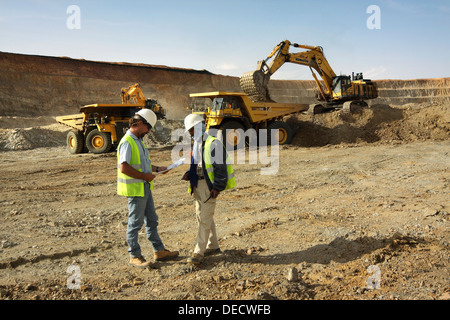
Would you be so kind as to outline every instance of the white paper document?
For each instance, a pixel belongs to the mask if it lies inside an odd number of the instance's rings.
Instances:
[[[165,171],[157,172],[157,174],[161,174],[171,170],[183,164],[184,164],[185,160],[185,158],[182,158],[180,159],[169,166]]]

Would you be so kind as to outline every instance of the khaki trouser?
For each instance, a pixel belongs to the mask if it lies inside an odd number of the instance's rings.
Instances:
[[[194,249],[194,254],[204,255],[205,249],[218,249],[219,247],[214,220],[213,217],[216,203],[216,199],[210,198],[205,204],[204,202],[209,198],[210,194],[206,181],[203,179],[198,181],[198,186],[194,190],[193,195],[195,200],[196,216],[198,224],[198,231],[195,248]]]

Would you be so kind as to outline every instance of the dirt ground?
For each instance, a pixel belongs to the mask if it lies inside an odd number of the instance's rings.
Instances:
[[[155,263],[152,268],[142,270],[129,266],[125,235],[127,219],[127,199],[116,195],[116,156],[114,152],[103,155],[84,154],[72,155],[63,147],[66,129],[47,122],[41,127],[12,129],[16,119],[3,119],[0,159],[0,214],[2,225],[0,232],[0,298],[18,300],[88,299],[119,300],[291,300],[417,300],[445,300],[450,298],[449,275],[449,105],[427,106],[381,106],[354,116],[339,112],[321,115],[291,117],[288,121],[297,127],[293,144],[279,147],[279,171],[274,175],[261,175],[262,163],[234,165],[238,187],[219,195],[215,218],[222,254],[208,257],[197,269],[186,262],[193,249],[197,230],[192,197],[187,194],[187,184],[179,180],[186,166],[157,177],[153,194],[159,218],[159,232],[167,248],[179,250],[181,255],[175,261]],[[172,147],[166,143],[151,148],[152,162],[157,165],[170,165]],[[145,257],[152,260],[152,251],[142,229],[140,241]],[[79,282],[73,279],[80,275]]]

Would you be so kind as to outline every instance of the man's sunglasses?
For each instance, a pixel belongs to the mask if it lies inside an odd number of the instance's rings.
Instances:
[[[152,129],[152,125],[147,122],[148,121],[142,120],[143,124],[147,126],[149,131],[150,130]]]

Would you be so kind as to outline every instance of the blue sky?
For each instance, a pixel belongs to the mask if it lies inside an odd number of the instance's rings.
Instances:
[[[329,62],[337,74],[348,74],[364,71],[365,78],[380,79],[404,79],[450,77],[450,0],[349,0],[345,1],[333,0],[314,1],[292,0],[228,0],[224,1],[208,0],[121,1],[109,0],[18,0],[12,1],[0,0],[0,51],[51,56],[64,56],[89,60],[154,64],[185,68],[204,69],[217,74],[236,76],[255,69],[257,61],[265,58],[280,41],[287,40],[303,44],[322,46]],[[272,78],[277,79],[312,80],[308,67],[286,63]],[[367,13],[367,8],[375,4],[380,10],[379,29],[369,29],[366,24],[374,12]],[[67,13],[69,5],[77,5],[80,9],[80,29],[68,29],[67,20],[73,21],[73,12]],[[299,52],[293,47],[290,52]]]

